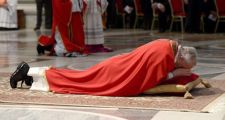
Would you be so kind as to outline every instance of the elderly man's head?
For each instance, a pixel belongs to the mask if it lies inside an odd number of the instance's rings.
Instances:
[[[177,67],[190,69],[194,67],[196,65],[197,61],[197,51],[194,47],[190,47],[184,46],[183,47],[179,46],[178,48],[178,52],[175,58],[175,62],[177,66]]]

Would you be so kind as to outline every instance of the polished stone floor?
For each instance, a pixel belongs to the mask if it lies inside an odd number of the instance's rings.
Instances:
[[[24,29],[26,30],[12,31],[0,31],[0,76],[7,77],[14,71],[16,67],[21,61],[25,61],[29,63],[32,67],[39,66],[52,66],[69,68],[74,69],[83,69],[95,64],[111,56],[131,51],[134,48],[151,41],[160,38],[166,38],[173,39],[177,40],[184,45],[193,46],[197,48],[199,54],[198,61],[198,65],[192,70],[205,78],[216,79],[221,80],[225,80],[225,33],[211,34],[195,34],[167,33],[161,33],[139,30],[118,29],[116,30],[105,30],[105,42],[106,46],[113,48],[115,51],[111,53],[100,53],[92,54],[86,57],[69,58],[63,57],[37,56],[36,49],[37,39],[40,34],[45,34],[49,35],[51,31],[44,30],[35,32],[31,29]],[[69,110],[78,113],[81,111],[95,113],[104,118],[99,118],[94,115],[93,120],[106,119],[110,119],[105,116],[104,115],[110,115],[112,119],[120,119],[118,117],[131,120],[148,120],[154,117],[160,110],[148,110],[126,109],[121,109],[115,108],[111,109],[107,108],[89,108],[73,107],[41,106],[34,106],[30,105],[28,109],[32,112],[34,108],[37,111],[43,110],[44,111],[50,111],[55,108],[59,109],[63,111]],[[7,109],[13,106],[10,104],[0,104],[0,114],[2,113],[11,114],[11,111]],[[25,108],[23,105],[16,105],[17,109]],[[46,115],[46,119],[50,116]],[[57,115],[57,111],[52,111],[56,113]],[[86,113],[83,114],[86,116]],[[100,114],[105,114],[103,115],[99,115]]]

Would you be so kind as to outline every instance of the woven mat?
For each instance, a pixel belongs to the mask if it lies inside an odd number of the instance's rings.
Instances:
[[[49,92],[30,91],[29,89],[11,89],[9,85],[9,78],[0,78],[0,103],[21,104],[21,103],[25,104],[44,105],[57,105],[74,106],[97,107],[108,107],[123,108],[146,109],[164,110],[187,111],[192,111],[201,112],[203,108],[220,96],[225,92],[225,81],[210,80],[211,85],[212,83],[213,88],[205,88],[201,85],[191,91],[192,95],[196,98],[192,99],[184,99],[183,96],[167,95],[142,95],[135,97],[111,97],[95,96],[85,95],[63,94],[56,94]]]

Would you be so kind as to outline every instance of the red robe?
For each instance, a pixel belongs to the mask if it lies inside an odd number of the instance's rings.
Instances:
[[[149,89],[159,84],[166,79],[168,73],[175,69],[174,58],[174,54],[170,44],[169,40],[161,39],[162,40],[157,40],[144,45],[136,49],[129,53],[124,54],[112,57],[98,64],[87,69],[82,71],[65,69],[56,68],[52,68],[46,71],[46,77],[49,84],[50,90],[59,93],[82,94],[96,95],[105,96],[132,96],[140,94]]]
[[[83,21],[82,20],[81,12],[72,12],[72,2],[69,0],[54,0],[52,1],[53,7],[53,17],[52,34],[50,38],[47,36],[43,36],[45,35],[40,36],[38,41],[40,45],[45,46],[54,45],[55,43],[55,33],[56,29],[59,31],[62,38],[63,43],[67,52],[75,52],[73,51],[83,52],[85,48],[84,39]]]

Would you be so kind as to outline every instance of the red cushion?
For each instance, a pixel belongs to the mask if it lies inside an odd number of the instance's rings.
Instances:
[[[177,77],[167,80],[166,80],[160,84],[165,84],[163,85],[167,84],[171,84],[186,85],[188,83],[193,81],[197,79],[199,76],[195,74],[190,75],[192,76],[181,76]]]

